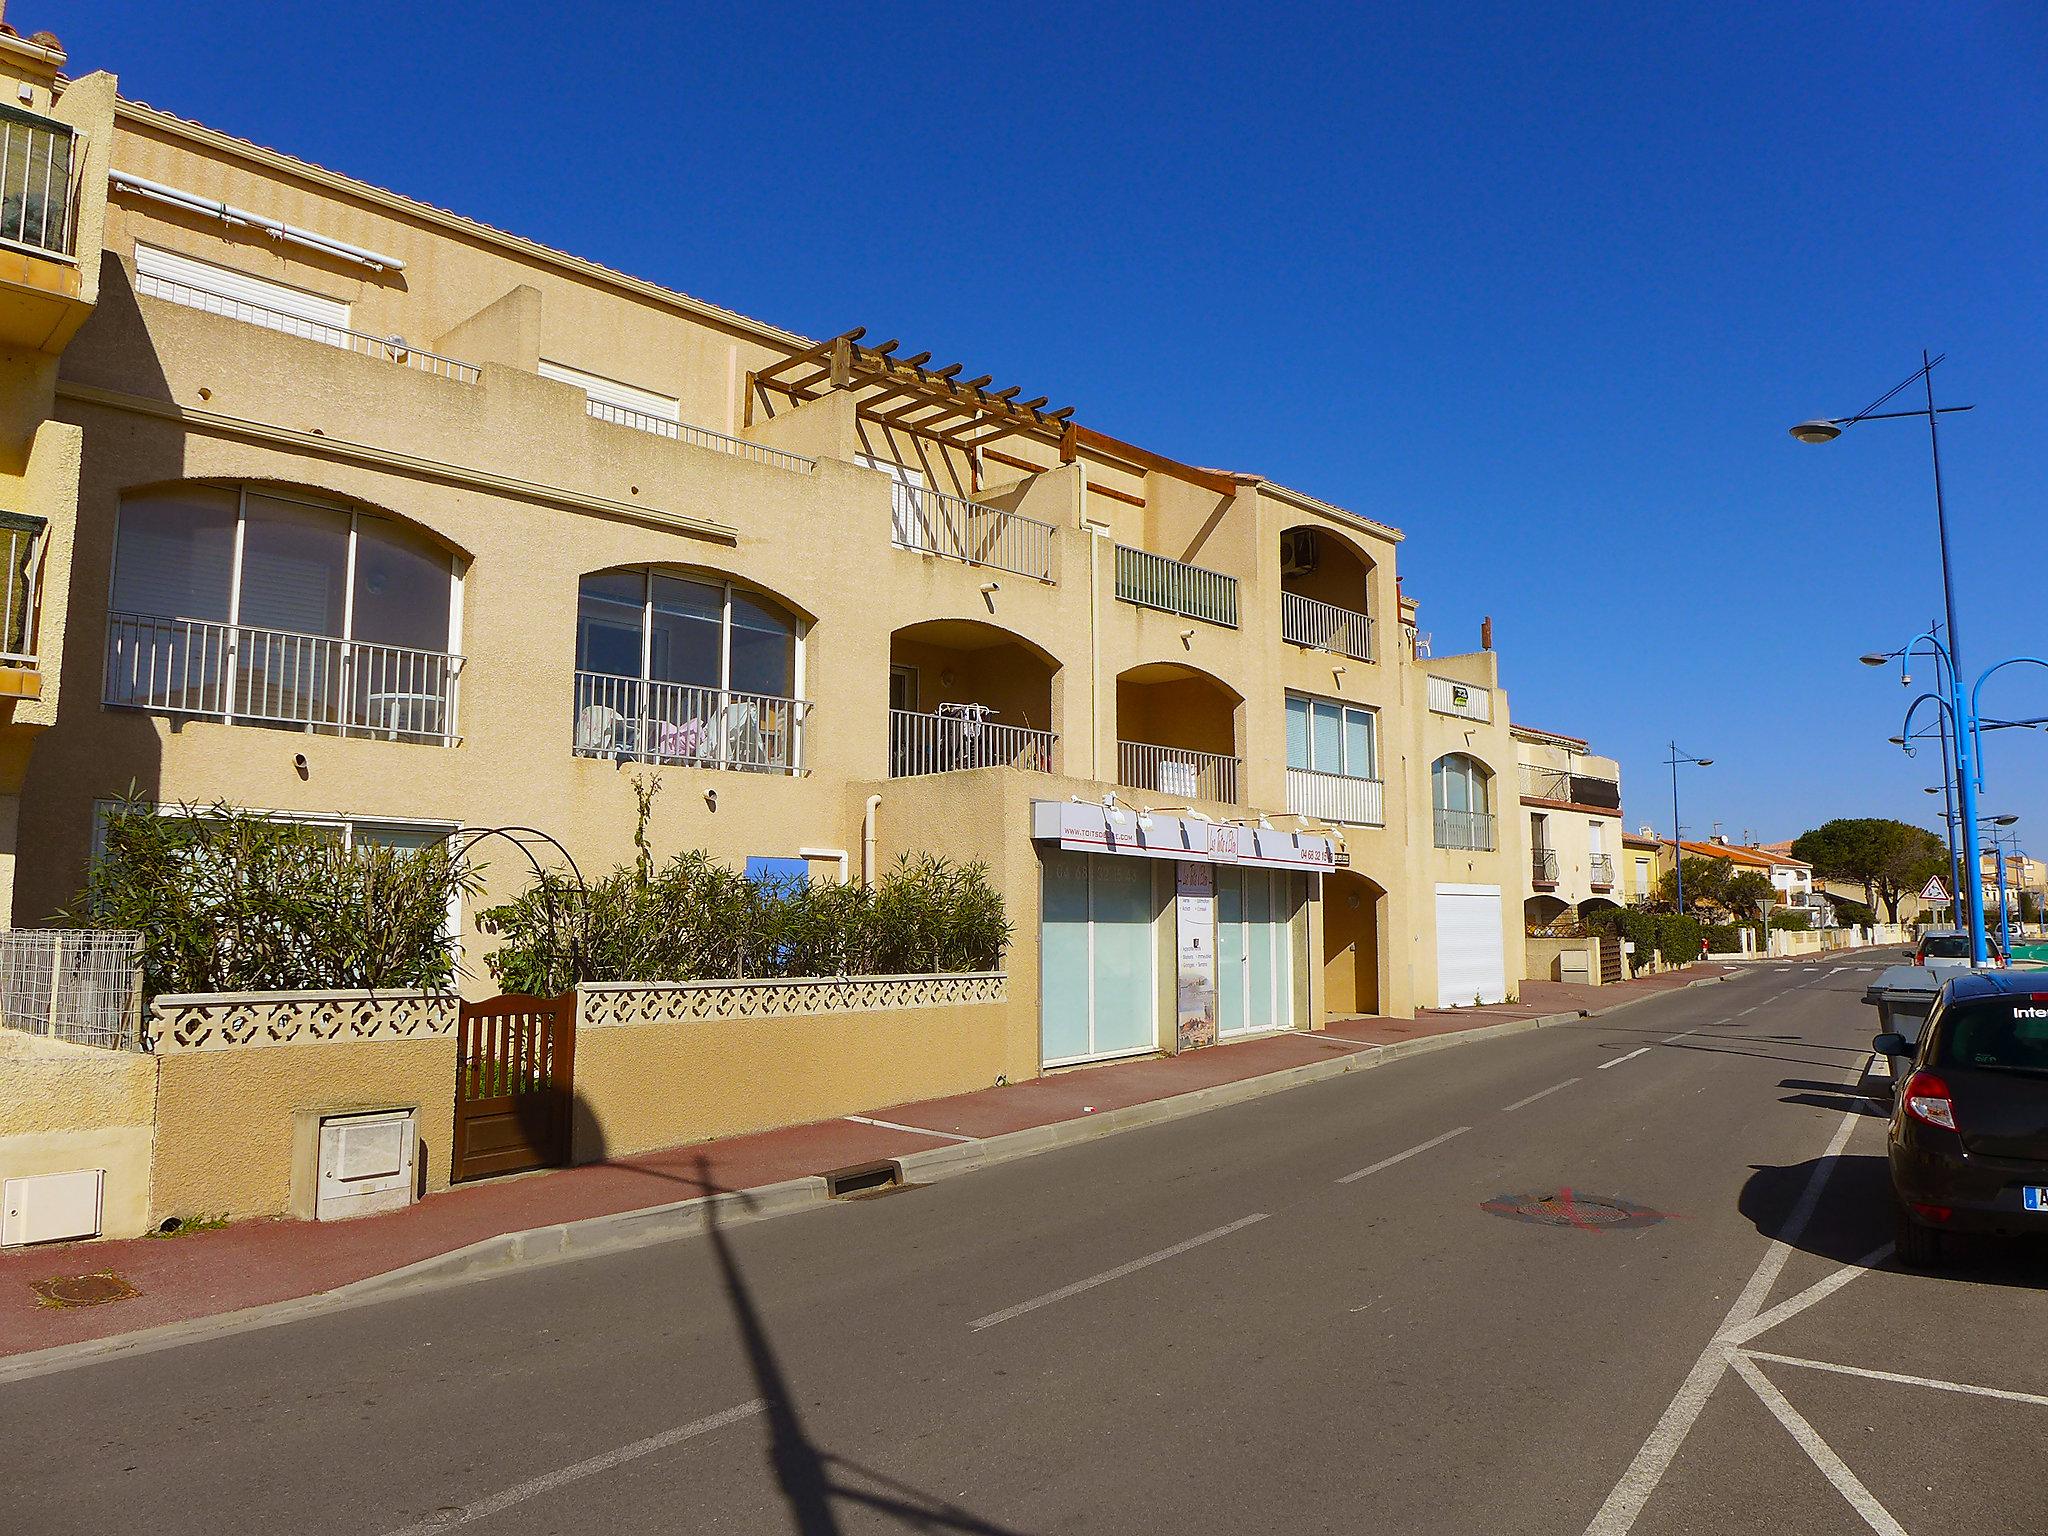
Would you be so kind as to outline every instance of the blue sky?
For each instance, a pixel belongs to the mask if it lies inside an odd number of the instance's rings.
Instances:
[[[1441,652],[1470,648],[1492,614],[1516,718],[1585,736],[1622,760],[1630,822],[1670,826],[1666,739],[1717,761],[1686,780],[1687,829],[1785,838],[1835,813],[1935,818],[1936,753],[1908,762],[1886,744],[1908,693],[1853,658],[1901,642],[1940,607],[1925,435],[1917,423],[1870,423],[1824,449],[1792,443],[1792,420],[1855,411],[1938,350],[1944,399],[1977,404],[1944,437],[1966,670],[2048,645],[2048,181],[2048,9],[2035,4],[1685,6],[1175,7],[1089,14],[1085,7],[292,4],[12,0],[10,22],[58,31],[77,70],[114,69],[129,95],[792,328],[823,336],[859,323],[1075,406],[1088,424],[1200,463],[1255,470],[1406,529],[1400,569]],[[2048,732],[2007,732],[1991,742],[1985,809],[2017,812],[2048,849]],[[2012,713],[2048,714],[2048,669],[2009,669],[1986,696]]]

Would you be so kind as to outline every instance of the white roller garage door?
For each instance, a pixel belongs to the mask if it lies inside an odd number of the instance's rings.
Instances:
[[[1465,1006],[1506,1000],[1502,899],[1499,886],[1439,884],[1436,888],[1436,911],[1439,1006]]]

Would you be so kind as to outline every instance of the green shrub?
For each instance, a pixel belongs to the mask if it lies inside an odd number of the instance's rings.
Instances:
[[[1808,931],[1811,927],[1811,915],[1806,912],[1775,912],[1771,913],[1770,924],[1773,929],[1783,931]]]
[[[582,891],[562,872],[549,871],[512,901],[478,914],[479,928],[503,940],[486,964],[506,989],[552,995],[583,981],[663,981],[870,974],[926,974],[996,968],[1012,934],[1001,900],[980,864],[959,865],[931,855],[905,856],[870,889],[851,884],[753,880],[697,850],[680,854],[659,869],[621,867]]]
[[[182,804],[172,815],[136,797],[116,805],[105,822],[104,848],[76,910],[58,918],[75,926],[138,930],[142,935],[145,994],[448,987],[455,977],[447,919],[455,897],[474,888],[475,874],[458,867],[439,846],[414,851],[367,845],[345,847],[336,829],[281,821],[219,803],[203,808]]]

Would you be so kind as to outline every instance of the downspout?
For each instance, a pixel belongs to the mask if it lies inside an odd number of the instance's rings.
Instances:
[[[1100,760],[1101,669],[1099,531],[1091,524],[1088,514],[1086,472],[1083,466],[1079,480],[1078,503],[1081,527],[1089,538],[1090,604],[1090,733],[1089,778],[1096,780],[1102,779]]]
[[[863,814],[861,848],[861,869],[863,886],[872,889],[875,881],[878,812],[882,802],[881,794],[874,794],[867,797]]]

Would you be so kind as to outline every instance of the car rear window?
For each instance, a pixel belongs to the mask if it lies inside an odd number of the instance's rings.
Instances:
[[[1971,954],[1968,936],[1956,935],[1940,935],[1924,938],[1921,943],[1922,955],[1940,958],[1966,958]]]
[[[1982,1069],[2048,1073],[2048,992],[2034,996],[1975,999],[1951,1005],[1941,1027],[1939,1057],[1942,1065]]]

